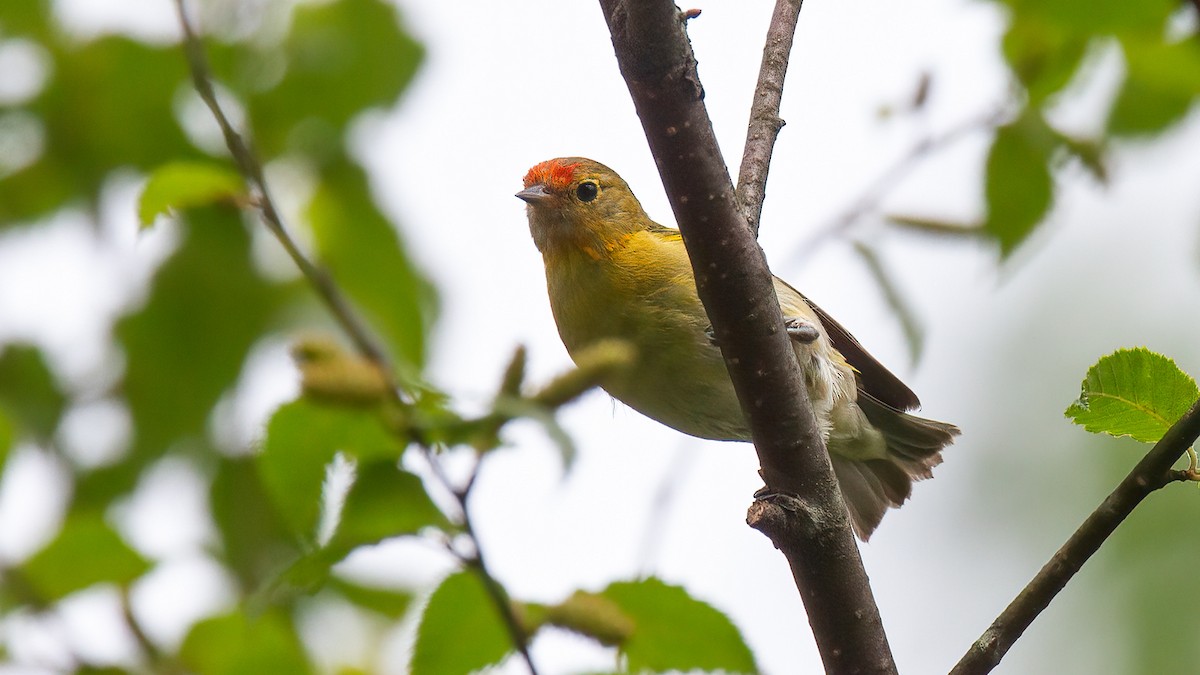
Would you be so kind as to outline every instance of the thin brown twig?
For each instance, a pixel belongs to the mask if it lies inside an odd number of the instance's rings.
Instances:
[[[266,226],[281,244],[294,263],[314,288],[335,319],[363,356],[377,365],[393,391],[402,392],[396,381],[393,368],[385,350],[378,342],[325,270],[313,263],[301,250],[284,225],[268,189],[261,164],[243,137],[233,126],[217,98],[212,82],[211,71],[202,45],[187,14],[184,0],[176,0],[177,13],[184,35],[183,44],[195,89],[218,123],[228,148],[248,184],[259,194],[255,202]]]
[[[749,226],[756,236],[759,229],[767,179],[774,145],[780,131],[785,123],[779,115],[784,85],[802,0],[777,0],[771,19],[764,47],[759,76],[752,103],[746,141],[739,173],[736,194]]]
[[[762,50],[762,64],[758,70],[758,82],[754,91],[754,100],[750,104],[750,123],[746,129],[746,143],[742,155],[742,165],[738,169],[737,197],[752,231],[757,237],[762,213],[762,202],[767,196],[767,175],[770,170],[770,158],[775,148],[775,141],[785,123],[779,116],[779,107],[784,95],[784,80],[787,76],[787,65],[791,58],[793,42],[796,38],[796,25],[800,17],[800,6],[805,0],[775,0],[775,11],[770,14],[770,24]]]
[[[468,505],[469,496],[476,481],[480,464],[480,458],[478,454],[466,481],[462,487],[455,488],[449,478],[436,462],[432,450],[426,446],[421,446],[427,460],[435,468],[435,473],[453,495],[460,509],[461,520],[460,524],[465,535],[470,539],[473,549],[469,556],[450,547],[450,551],[467,567],[474,569],[479,576],[492,602],[500,611],[501,618],[516,650],[522,657],[531,675],[538,675],[538,671],[528,650],[529,636],[506,590],[489,570],[478,539]]]
[[[203,47],[188,16],[184,0],[176,0],[177,13],[184,35],[184,47],[195,88],[218,122],[227,146],[247,183],[259,194],[255,202],[265,226],[277,239],[311,285],[362,356],[375,364],[387,383],[390,396],[398,403],[404,404],[409,394],[400,387],[386,351],[376,340],[327,272],[311,261],[299,247],[284,225],[271,197],[261,164],[242,136],[233,126],[218,100],[213,87],[211,73]],[[512,637],[515,648],[525,661],[531,675],[538,672],[528,651],[528,640],[503,587],[489,572],[466,506],[472,478],[465,489],[456,489],[442,470],[434,454],[427,447],[422,446],[436,476],[456,498],[462,508],[462,524],[475,549],[469,563],[480,576]]]
[[[1176,471],[1171,468],[1200,436],[1200,399],[1169,430],[1093,513],[1083,523],[973,645],[952,670],[950,675],[981,675],[994,669],[1012,645],[1124,520],[1148,495],[1172,482],[1190,479],[1187,471]]]
[[[815,230],[798,248],[795,261],[801,261],[829,240],[844,234],[863,217],[876,210],[885,197],[925,158],[974,132],[993,128],[1002,124],[1009,116],[1009,105],[998,105],[982,114],[974,116],[939,134],[922,138],[867,186],[846,210]]]

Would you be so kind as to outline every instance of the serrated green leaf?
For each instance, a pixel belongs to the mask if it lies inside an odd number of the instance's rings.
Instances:
[[[123,541],[118,534],[107,525],[100,514],[88,511],[70,515],[56,538],[45,548],[26,561],[20,568],[20,575],[42,602],[51,602],[95,584],[105,582],[126,585],[146,572],[150,565]]]
[[[1049,168],[1052,145],[1052,137],[1041,118],[1026,116],[998,129],[987,159],[985,193],[988,212],[983,230],[998,242],[1002,256],[1007,256],[1030,235],[1048,211],[1053,198],[1053,181]]]
[[[205,620],[195,625],[188,634],[180,650],[180,659],[187,668],[198,675],[260,675],[271,673],[302,675],[314,671],[289,620],[277,613],[271,612],[251,617],[239,612]]]
[[[1080,398],[1065,411],[1066,415],[1089,431],[1117,436],[1129,436],[1139,441],[1150,443],[1157,442],[1200,396],[1195,380],[1179,368],[1173,360],[1144,348],[1120,350],[1102,358],[1090,368],[1084,381]]]
[[[149,178],[140,197],[138,211],[141,228],[152,226],[157,215],[166,214],[170,211],[208,205],[237,198],[243,195],[245,191],[243,180],[237,172],[226,166],[214,163],[181,161],[167,164],[156,169]]]
[[[404,447],[384,425],[376,413],[352,408],[327,406],[307,400],[298,400],[281,406],[271,418],[261,453],[258,457],[259,468],[264,484],[278,511],[292,529],[294,535],[304,541],[313,541],[320,512],[322,486],[326,475],[326,467],[339,450],[360,461],[379,460],[397,461]]]
[[[466,674],[498,662],[514,648],[502,619],[478,576],[470,571],[461,571],[446,578],[432,594],[419,625],[410,668],[411,675],[435,675]]]
[[[42,440],[51,437],[57,427],[66,403],[66,397],[60,389],[41,352],[35,346],[14,344],[3,347],[0,353],[0,410],[5,410],[16,425],[18,433],[27,433]]]
[[[416,533],[424,527],[447,527],[446,519],[430,498],[419,477],[396,467],[395,462],[378,461],[359,466],[357,477],[346,496],[340,523],[328,547],[343,554],[358,546],[376,543],[390,537]]]
[[[650,671],[722,670],[729,673],[757,673],[758,669],[751,651],[732,622],[723,614],[708,604],[693,598],[681,587],[666,584],[657,579],[652,578],[641,581],[613,583],[600,594],[616,603],[635,623],[634,633],[622,644],[621,651],[628,659],[628,668],[631,672]]]

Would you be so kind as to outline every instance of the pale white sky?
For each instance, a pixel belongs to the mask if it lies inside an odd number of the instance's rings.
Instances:
[[[1054,455],[1046,446],[1073,443],[1078,432],[1060,420],[1089,364],[1118,346],[1142,344],[1181,322],[1200,329],[1200,314],[1167,316],[1173,291],[1194,288],[1197,158],[1177,151],[1200,143],[1197,118],[1156,145],[1121,147],[1107,194],[1076,172],[1041,234],[998,272],[990,250],[865,229],[926,324],[927,349],[919,370],[910,367],[900,330],[848,244],[838,241],[797,263],[796,246],[838,213],[922,134],[950,127],[995,105],[1007,86],[997,49],[1003,18],[990,4],[949,0],[805,2],[763,220],[762,243],[777,272],[822,305],[919,393],[926,415],[960,424],[965,436],[904,509],[890,513],[863,555],[902,672],[944,672],[1104,493],[1081,493],[1073,511],[1042,513],[1044,547],[1017,546],[1024,509],[1077,488],[1046,477],[1087,470],[1074,455]],[[533,382],[546,379],[569,365],[550,316],[539,257],[529,238],[522,203],[513,197],[528,166],[553,156],[589,155],[625,176],[653,218],[673,224],[596,2],[496,2],[399,2],[408,24],[430,51],[424,69],[395,111],[366,115],[352,144],[374,171],[375,189],[442,295],[443,317],[433,338],[432,377],[468,408],[486,403],[514,346],[528,346]],[[597,391],[563,413],[563,422],[579,443],[579,461],[565,480],[545,434],[529,423],[512,429],[512,446],[489,458],[474,495],[473,510],[492,569],[518,598],[553,603],[573,590],[652,573],[683,586],[732,616],[770,674],[818,672],[819,659],[785,561],[743,518],[759,481],[752,447],[692,440],[635,414]],[[66,377],[82,377],[97,370],[96,338],[170,244],[169,228],[149,239],[133,236],[133,177],[111,197],[115,234],[105,258],[90,251],[87,230],[70,219],[42,234],[0,234],[0,340],[29,335],[47,344]],[[120,520],[135,545],[165,562],[139,591],[138,606],[162,639],[179,640],[189,618],[217,610],[230,600],[224,580],[200,552],[210,526],[194,517],[203,492],[187,469],[169,464],[158,469]],[[729,164],[736,168],[771,2],[712,0],[689,26],[712,116]],[[981,166],[988,139],[982,134],[965,140],[912,175],[885,203],[896,211],[963,219],[978,216],[982,199]],[[11,557],[37,544],[37,523],[53,522],[53,504],[38,504],[30,486],[54,480],[55,468],[34,454],[20,453],[24,474],[0,486],[0,553]],[[173,35],[169,0],[64,0],[58,4],[80,32],[126,25],[133,13],[141,34]],[[245,436],[252,436],[263,414],[294,390],[280,341],[255,351],[252,371],[262,377],[241,388],[233,414]],[[1067,594],[1012,653],[1000,673],[1044,672],[1071,622],[1090,609],[1089,598]],[[346,568],[375,578],[433,582],[448,562],[422,545],[390,544],[356,555]],[[546,674],[611,667],[611,654],[561,632],[538,640],[533,653]],[[367,631],[333,609],[304,627],[330,662],[353,657]],[[935,79],[926,115],[882,121],[877,110],[906,101],[923,69]],[[105,598],[85,598],[71,611],[72,643],[94,643]],[[1096,637],[1072,645],[1076,666],[1116,658],[1097,618]],[[1174,355],[1187,370],[1200,373],[1200,355],[1181,341],[1149,346]],[[1058,111],[1063,123],[1085,131],[1097,123],[1086,105]],[[1138,302],[1111,306],[1129,290],[1107,269],[1120,269],[1142,283]],[[82,429],[97,419],[120,436],[120,413],[82,410]],[[137,505],[156,502],[165,517],[139,521]],[[402,640],[383,671],[403,673]],[[54,654],[34,629],[29,650]],[[120,635],[87,648],[121,650]],[[1014,428],[1048,430],[1019,440]],[[43,671],[0,668],[5,675]]]

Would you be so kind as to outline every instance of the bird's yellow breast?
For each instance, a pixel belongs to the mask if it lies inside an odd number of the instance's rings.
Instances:
[[[613,396],[642,413],[687,434],[721,440],[748,440],[748,432],[720,353],[704,332],[709,323],[698,297],[689,260],[677,234],[668,230],[647,230],[625,235],[619,244],[601,252],[576,248],[545,252],[547,279],[552,309],[563,343],[572,355],[601,338],[618,338],[630,342],[638,352],[632,368],[604,383],[604,388]]]

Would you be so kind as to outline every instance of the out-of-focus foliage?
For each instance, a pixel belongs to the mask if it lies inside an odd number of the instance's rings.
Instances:
[[[363,614],[401,622],[412,609],[416,590],[372,587],[338,574],[333,566],[357,549],[401,536],[424,536],[438,543],[462,537],[458,513],[438,508],[420,477],[400,467],[414,440],[436,453],[461,445],[479,456],[501,443],[501,428],[514,416],[534,417],[560,436],[553,410],[593,385],[604,364],[566,376],[529,397],[522,393],[523,368],[510,369],[490,414],[463,420],[422,379],[427,339],[436,308],[435,292],[408,256],[396,224],[382,213],[371,192],[367,172],[345,148],[349,127],[364,110],[393,105],[414,76],[423,52],[391,5],[381,0],[339,0],[317,3],[266,2],[244,7],[243,23],[204,40],[223,105],[244,113],[246,135],[263,165],[278,161],[302,168],[309,179],[298,221],[285,224],[308,235],[314,257],[395,363],[395,373],[345,350],[334,339],[305,337],[294,349],[303,395],[273,412],[262,440],[249,447],[229,447],[230,418],[219,411],[244,376],[251,350],[314,320],[315,294],[302,283],[270,274],[254,251],[259,200],[222,147],[203,137],[187,110],[197,100],[181,49],[114,34],[77,41],[53,21],[50,0],[12,0],[0,4],[0,40],[22,39],[46,57],[46,80],[33,95],[0,107],[0,118],[34,120],[44,142],[0,175],[0,227],[35,227],[59,210],[81,207],[95,221],[105,218],[102,193],[118,173],[146,178],[136,216],[142,227],[172,227],[179,243],[151,277],[142,299],[114,320],[112,339],[124,362],[116,378],[65,390],[35,345],[0,345],[0,461],[23,441],[64,457],[70,480],[64,520],[57,534],[25,560],[3,569],[2,611],[56,612],[58,603],[98,584],[116,590],[123,604],[155,562],[126,539],[114,515],[163,460],[183,461],[205,480],[215,539],[208,555],[236,581],[236,604],[195,623],[179,645],[152,644],[132,611],[119,611],[140,641],[141,654],[166,670],[213,674],[314,672],[318,669],[296,627],[306,614],[300,595],[317,593],[318,604],[334,598]],[[513,651],[513,641],[474,567],[467,563],[438,587],[428,605],[411,668],[414,672],[459,673],[494,662]],[[124,448],[97,464],[79,463],[58,445],[60,422],[73,405],[98,397],[121,402],[133,427]],[[78,672],[103,672],[104,666],[78,658]],[[726,619],[713,637],[728,638]]]
[[[104,587],[128,606],[130,592],[155,572],[156,554],[138,547],[117,517],[157,466],[179,461],[202,480],[213,538],[205,554],[234,584],[234,601],[195,622],[177,645],[134,630],[145,666],[171,673],[310,673],[319,669],[299,631],[307,606],[334,598],[355,611],[393,624],[407,621],[424,589],[377,588],[349,578],[335,566],[355,550],[395,537],[421,537],[445,549],[457,567],[430,595],[416,638],[411,672],[458,673],[514,657],[511,635],[464,539],[471,539],[446,490],[429,490],[419,474],[439,452],[486,458],[510,418],[541,421],[566,450],[572,446],[555,422],[554,409],[594,384],[597,375],[628,360],[616,345],[532,395],[523,391],[523,357],[519,352],[488,412],[464,420],[422,378],[437,303],[435,291],[409,256],[399,227],[378,207],[364,166],[347,150],[347,132],[362,111],[395,105],[420,66],[423,51],[391,3],[380,0],[239,3],[239,21],[204,15],[205,2],[190,8],[219,29],[204,39],[218,89],[264,163],[298,167],[306,180],[294,228],[389,353],[396,370],[385,377],[376,362],[302,360],[303,395],[273,412],[262,439],[246,444],[228,410],[251,355],[301,327],[329,327],[308,285],[265,268],[254,205],[261,196],[248,189],[227,153],[190,117],[199,107],[179,44],[152,44],[123,34],[75,38],[57,22],[52,0],[2,0],[0,4],[0,42],[22,40],[43,62],[44,80],[29,95],[0,104],[0,187],[0,228],[38,228],[66,211],[83,213],[103,236],[105,192],[133,175],[146,181],[137,215],[142,225],[171,229],[176,246],[111,326],[112,371],[90,380],[62,380],[36,345],[0,344],[0,470],[9,470],[14,451],[52,455],[66,481],[62,520],[35,552],[0,567],[0,620],[16,614],[57,612],[81,591]],[[998,129],[987,160],[985,233],[1008,255],[1023,243],[1052,207],[1060,163],[1074,158],[1103,181],[1108,140],[1160,133],[1184,116],[1200,93],[1199,41],[1167,30],[1173,12],[1191,10],[1168,1],[1009,0],[1010,23],[1001,48],[1019,90],[1010,118]],[[513,616],[533,636],[551,626],[573,630],[617,651],[627,672],[702,669],[755,673],[756,661],[730,620],[679,588],[653,579],[616,583],[599,593],[576,593],[554,606],[512,600]],[[1100,136],[1075,139],[1052,127],[1046,114],[1098,49],[1120,50],[1127,72]],[[95,400],[114,401],[130,418],[131,432],[111,456],[84,462],[66,448],[63,418]],[[1089,390],[1089,415],[1098,412],[1094,394],[1113,384],[1101,378]],[[79,656],[76,672],[116,672]],[[136,629],[137,612],[119,610]]]
[[[1066,415],[1093,433],[1105,433],[1115,436],[1129,436],[1141,442],[1154,443],[1195,403],[1200,394],[1194,379],[1179,368],[1171,359],[1144,348],[1120,350],[1101,359],[1088,370],[1080,398],[1067,409]]]
[[[1182,119],[1200,95],[1200,41],[1193,35],[1174,35],[1170,28],[1175,12],[1195,12],[1194,6],[1174,0],[1149,0],[1145,2],[1062,0],[996,0],[1008,9],[1009,23],[1001,50],[1016,83],[1014,120],[998,129],[987,162],[985,231],[996,241],[1004,257],[1027,239],[1053,206],[1056,169],[1064,158],[1076,157],[1101,181],[1105,180],[1105,149],[1109,140],[1160,133]],[[1044,116],[1048,109],[1074,95],[1069,85],[1096,75],[1088,64],[1103,50],[1119,50],[1125,61],[1125,74],[1117,95],[1105,117],[1107,121],[1097,138],[1073,139],[1052,129]]]

